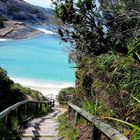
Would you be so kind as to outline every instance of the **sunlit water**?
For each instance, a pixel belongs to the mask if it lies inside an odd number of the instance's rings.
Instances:
[[[21,79],[22,81],[27,79],[33,81],[40,81],[43,83],[47,82],[48,83],[55,83],[60,84],[58,83],[65,84],[73,84],[75,80],[74,74],[74,70],[70,64],[68,62],[68,54],[65,50],[64,52],[64,46],[67,44],[61,43],[60,39],[53,37],[51,32],[46,32],[46,34],[42,34],[29,39],[23,40],[15,40],[17,41],[7,40],[9,41],[0,40],[0,66],[5,69],[8,73],[8,75],[14,79]],[[48,35],[48,33],[50,34],[52,35]],[[44,30],[43,28],[42,31]]]

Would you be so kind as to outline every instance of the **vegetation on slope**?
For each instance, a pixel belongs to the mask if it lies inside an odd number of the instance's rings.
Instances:
[[[139,109],[140,107],[139,99],[140,100],[140,32],[140,16],[140,2],[137,0],[132,1],[128,1],[122,0],[123,1],[105,0],[106,1],[99,0],[98,2],[93,0],[79,0],[76,2],[72,0],[66,0],[68,1],[61,0],[63,1],[54,1],[56,16],[63,22],[63,26],[62,26],[57,30],[62,40],[66,41],[71,43],[70,52],[70,59],[75,62],[77,66],[76,79],[76,92],[78,100],[76,100],[73,102],[84,108],[91,113],[103,119],[108,117],[119,118],[124,121],[131,123],[138,126],[140,123],[139,115],[140,115]],[[114,125],[122,132],[127,130],[131,130],[131,128],[127,126],[121,125],[116,122]],[[137,140],[139,137],[139,132],[135,134],[133,139]],[[128,137],[132,137],[133,133],[129,133]]]
[[[40,92],[33,90],[32,90],[29,88],[24,87],[19,84],[15,84],[7,75],[7,73],[4,69],[0,68],[0,112],[7,108],[8,107],[20,101],[28,99],[41,100],[46,100],[46,99]],[[19,126],[18,119],[15,113],[16,112],[13,112],[14,116],[13,114],[11,121],[12,125],[12,128],[9,130],[10,129],[6,127],[6,123],[5,118],[0,120],[0,140],[15,140],[19,139],[20,134],[19,131]],[[38,115],[45,115],[51,111],[50,107],[45,108],[43,105],[42,110],[39,110]],[[34,103],[31,107],[31,104],[29,107],[30,113],[30,117],[34,117],[36,113],[36,106]],[[26,113],[26,110],[25,112],[21,112],[21,119],[22,121],[28,118],[29,117]]]
[[[9,106],[10,106],[18,102],[29,98],[27,97],[29,96],[33,99],[43,100],[45,99],[43,95],[40,92],[32,90],[29,88],[23,87],[19,84],[16,84],[11,80],[10,79],[7,75],[7,73],[4,69],[0,68],[0,111],[1,111],[8,107]]]
[[[63,102],[67,101],[65,102],[69,101],[70,102],[75,95],[75,88],[71,87],[67,87],[69,88],[65,88],[61,89],[61,90],[58,95],[58,100],[60,103]]]

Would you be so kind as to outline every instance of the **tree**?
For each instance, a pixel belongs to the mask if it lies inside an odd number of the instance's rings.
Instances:
[[[140,33],[140,25],[139,21],[140,17],[139,16],[140,2],[137,0],[132,1],[128,3],[126,0],[119,1],[117,0],[106,0],[104,1],[100,0],[98,4],[93,0],[78,0],[76,3],[72,0],[58,0],[54,2],[55,8],[55,13],[58,18],[63,22],[63,26],[59,28],[58,32],[62,40],[67,42],[71,42],[74,47],[72,47],[70,55],[74,58],[75,62],[79,62],[83,56],[88,56],[92,57],[95,55],[99,55],[110,51],[114,51],[118,53],[127,54],[128,52],[128,46],[132,40],[138,37]]]

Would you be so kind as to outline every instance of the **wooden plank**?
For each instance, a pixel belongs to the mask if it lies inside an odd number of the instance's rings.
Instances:
[[[94,116],[90,114],[83,109],[82,109],[77,106],[70,103],[69,102],[69,106],[79,113],[82,116],[90,122],[104,134],[111,140],[128,140],[128,138],[126,137],[118,131],[112,127],[108,124],[103,122]]]

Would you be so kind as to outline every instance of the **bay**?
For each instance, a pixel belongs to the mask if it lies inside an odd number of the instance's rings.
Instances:
[[[75,78],[74,74],[75,72],[73,68],[70,68],[74,65],[68,63],[68,52],[65,51],[64,46],[69,45],[64,43],[60,41],[60,39],[48,34],[41,34],[39,35],[29,39],[21,40],[16,40],[0,41],[0,67],[4,68],[8,73],[9,76],[14,79],[20,79],[35,81],[39,81],[43,83],[55,83],[60,84],[58,83],[65,84],[74,84]]]

